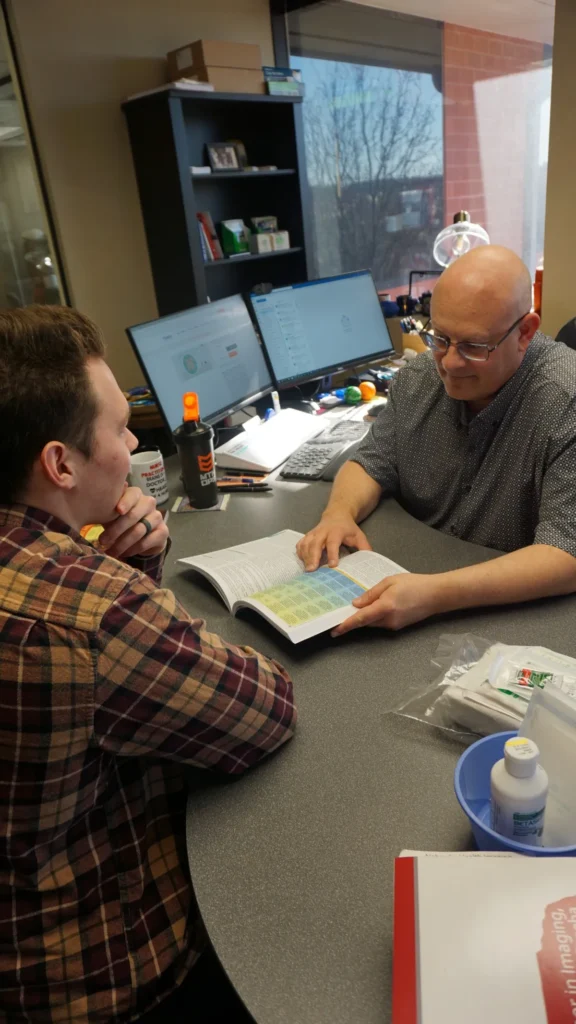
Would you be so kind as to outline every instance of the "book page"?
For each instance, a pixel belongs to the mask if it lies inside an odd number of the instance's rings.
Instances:
[[[333,628],[355,613],[352,601],[385,577],[407,571],[382,555],[366,551],[359,551],[342,558],[337,568],[322,566],[313,573],[301,573],[289,581],[250,595],[243,603],[254,608],[294,642],[298,642]]]
[[[290,580],[302,573],[303,564],[296,554],[295,547],[303,535],[295,531],[285,530],[269,537],[202,555],[185,558],[178,561],[199,571],[213,582],[230,608],[236,603],[257,591],[261,591]]]
[[[372,551],[357,551],[340,559],[339,568],[357,581],[365,589],[369,589],[386,577],[407,572],[404,568],[382,555]]]

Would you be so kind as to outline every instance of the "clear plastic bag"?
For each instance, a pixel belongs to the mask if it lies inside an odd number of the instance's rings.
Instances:
[[[488,678],[491,664],[506,650],[506,645],[498,644],[470,633],[465,634],[442,634],[432,664],[439,673],[425,689],[418,686],[393,712],[420,721],[455,735],[465,740],[494,732],[517,729],[521,719],[506,709],[495,713],[490,701],[485,700],[479,693],[481,686]]]
[[[393,712],[436,727],[465,739],[507,730],[517,730],[522,723],[534,688],[543,688],[551,681],[569,693],[576,687],[576,660],[541,647],[515,646],[498,643],[469,634],[442,634],[432,665],[440,671],[431,684],[415,689]]]

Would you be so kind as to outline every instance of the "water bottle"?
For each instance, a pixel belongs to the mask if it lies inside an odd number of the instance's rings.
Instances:
[[[185,491],[192,506],[199,509],[209,508],[217,504],[218,498],[215,469],[213,441],[214,433],[212,428],[200,420],[198,396],[193,391],[183,395],[184,416],[182,424],[174,431],[173,438],[178,450],[182,471],[182,477]]]

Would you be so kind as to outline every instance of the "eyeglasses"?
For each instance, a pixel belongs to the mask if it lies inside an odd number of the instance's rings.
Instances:
[[[452,345],[465,360],[476,361],[487,361],[491,352],[498,348],[511,334],[528,314],[527,312],[517,319],[496,344],[492,345],[471,342],[455,343],[445,336],[435,332],[431,325],[431,320],[419,334],[426,345],[433,351],[445,355]]]

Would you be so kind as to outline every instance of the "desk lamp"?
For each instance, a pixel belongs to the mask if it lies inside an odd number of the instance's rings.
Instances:
[[[469,213],[465,211],[460,211],[454,215],[453,224],[446,227],[437,235],[434,243],[433,254],[436,261],[443,267],[447,267],[458,258],[475,248],[490,243],[489,237],[486,231],[478,224],[471,222]]]

